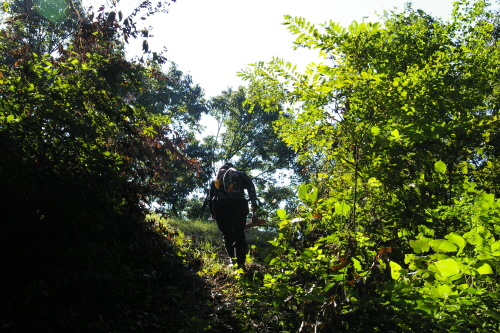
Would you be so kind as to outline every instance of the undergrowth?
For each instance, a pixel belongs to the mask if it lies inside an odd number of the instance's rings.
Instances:
[[[154,225],[155,230],[167,240],[175,245],[178,257],[182,258],[185,265],[189,267],[210,286],[212,299],[208,303],[214,308],[214,321],[224,322],[230,325],[239,332],[269,332],[266,328],[260,327],[260,323],[250,319],[247,314],[248,310],[241,298],[252,283],[260,284],[267,270],[267,266],[263,263],[270,249],[269,241],[275,237],[275,232],[261,228],[251,228],[246,230],[247,241],[249,248],[246,264],[247,270],[245,274],[228,266],[229,260],[224,250],[221,234],[214,221],[195,219],[188,220],[182,219],[163,218],[158,215],[150,215],[147,220]]]

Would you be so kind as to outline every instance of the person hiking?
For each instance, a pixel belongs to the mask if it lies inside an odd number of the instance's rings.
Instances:
[[[245,270],[245,263],[247,250],[247,246],[245,232],[246,219],[249,212],[248,202],[245,196],[244,189],[248,194],[254,213],[259,207],[254,184],[244,172],[237,170],[232,163],[227,162],[218,170],[217,177],[210,184],[208,196],[209,210],[223,236],[223,242],[227,253],[231,260],[232,264],[236,264],[239,269]]]

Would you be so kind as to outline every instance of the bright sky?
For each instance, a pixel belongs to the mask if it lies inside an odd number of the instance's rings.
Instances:
[[[323,23],[331,20],[347,26],[354,20],[379,21],[377,14],[381,14],[385,9],[391,10],[397,7],[400,12],[407,1],[401,0],[241,0],[179,0],[169,6],[169,13],[148,19],[148,24],[154,27],[152,33],[155,38],[149,38],[150,49],[161,51],[165,45],[169,51],[165,54],[168,59],[177,63],[180,70],[191,75],[194,81],[204,89],[207,97],[218,95],[229,87],[235,87],[246,84],[237,77],[236,73],[251,63],[270,60],[274,55],[301,66],[313,61],[317,62],[316,52],[304,50],[293,51],[292,46],[293,37],[282,24],[284,15],[300,16],[315,24]],[[422,9],[428,13],[446,19],[451,12],[453,0],[412,0],[413,7]],[[136,0],[123,0],[122,3],[135,3]],[[140,51],[140,46],[135,46],[136,51]]]

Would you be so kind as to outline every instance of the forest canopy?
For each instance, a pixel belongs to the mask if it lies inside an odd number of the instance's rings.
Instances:
[[[378,22],[353,22],[346,28],[332,21],[316,26],[305,18],[286,16],[284,23],[295,37],[294,47],[316,50],[325,62],[311,64],[302,72],[283,59],[257,63],[241,71],[249,86],[229,89],[207,100],[201,87],[162,54],[148,47],[149,32],[138,24],[149,16],[167,10],[169,2],[142,2],[126,16],[113,3],[97,8],[86,8],[78,1],[43,2],[14,0],[4,2],[0,39],[0,220],[1,260],[0,283],[7,290],[0,298],[3,328],[20,328],[26,310],[32,317],[24,331],[39,327],[47,332],[57,327],[87,331],[97,327],[105,331],[117,330],[99,320],[100,313],[118,313],[117,324],[160,301],[174,309],[169,292],[179,297],[179,290],[168,289],[185,264],[169,266],[178,253],[164,251],[165,238],[157,238],[159,230],[144,229],[147,214],[156,206],[164,215],[191,219],[202,215],[203,190],[220,162],[231,160],[254,177],[273,239],[267,244],[261,270],[248,279],[240,278],[236,314],[246,331],[353,332],[497,332],[500,327],[500,226],[499,105],[500,79],[500,15],[484,1],[456,1],[450,20],[439,19],[409,5],[401,12],[386,12]],[[134,38],[142,38],[142,57],[128,59],[124,51],[125,43]],[[209,114],[219,124],[217,133],[203,136],[202,116]],[[79,286],[86,286],[96,292],[86,293]]]

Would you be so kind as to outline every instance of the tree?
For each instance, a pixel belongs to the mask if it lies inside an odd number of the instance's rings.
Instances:
[[[35,0],[16,0],[4,3],[4,9],[8,10],[10,23],[7,28],[9,35],[15,38],[15,45],[18,47],[16,52],[23,52],[22,49],[27,48],[32,52],[38,54],[51,54],[58,50],[59,45],[66,43],[78,28],[83,18],[80,13],[84,11],[83,7],[80,1],[67,1],[63,0],[54,2]]]
[[[154,133],[154,145],[163,146],[168,149],[158,152],[154,152],[150,148],[150,153],[144,154],[143,165],[155,165],[152,169],[158,175],[168,173],[168,177],[142,179],[143,182],[148,182],[150,191],[149,201],[160,205],[159,209],[165,211],[177,217],[184,210],[189,194],[201,186],[200,182],[203,178],[203,172],[198,160],[201,156],[194,151],[193,147],[199,144],[195,135],[201,131],[199,122],[202,114],[209,112],[201,87],[193,84],[190,76],[185,74],[177,68],[175,64],[171,65],[165,73],[158,67],[153,67],[149,76],[139,79],[143,82],[136,91],[129,90],[125,91],[126,98],[132,100],[157,118],[167,117],[168,121],[164,126],[151,128]],[[158,154],[163,154],[171,148],[175,148],[175,159],[166,164],[156,164],[151,162],[159,159]],[[195,172],[190,168],[186,168],[187,165],[196,165]],[[133,160],[140,160],[137,155]]]
[[[7,37],[2,46],[8,48],[4,55],[9,63],[14,63],[18,56],[25,59],[27,54],[34,53],[39,54],[62,55],[65,51],[65,45],[71,41],[76,49],[80,48],[80,53],[95,52],[97,47],[116,47],[128,42],[130,38],[143,38],[143,52],[149,57],[137,59],[141,64],[150,61],[164,63],[166,59],[161,52],[151,51],[147,45],[147,38],[151,37],[148,29],[139,22],[143,22],[151,15],[168,12],[169,1],[153,2],[149,0],[140,1],[136,8],[131,8],[130,13],[123,14],[120,8],[120,1],[103,1],[106,3],[97,8],[85,7],[80,0],[57,0],[53,1],[41,0],[13,0],[3,2],[3,10],[8,23],[3,30]],[[102,40],[103,35],[109,41],[120,42],[116,43],[95,44],[94,41]]]
[[[303,74],[295,71],[292,65],[277,58],[269,64],[259,63],[242,75],[251,81],[255,98],[270,109],[279,102],[292,105],[278,123],[280,136],[299,153],[299,159],[310,171],[310,183],[300,186],[298,196],[302,203],[301,213],[293,219],[281,211],[280,232],[275,242],[276,256],[270,262],[278,277],[265,277],[262,288],[273,293],[255,299],[274,302],[283,313],[301,310],[302,331],[313,331],[320,328],[315,322],[321,321],[324,330],[341,329],[385,328],[388,323],[380,319],[387,315],[403,331],[446,329],[458,331],[480,328],[498,329],[498,313],[488,310],[500,299],[490,294],[498,285],[498,265],[492,261],[495,246],[484,248],[482,244],[495,244],[500,231],[491,220],[499,207],[493,194],[496,190],[496,158],[490,153],[494,146],[492,139],[498,128],[498,95],[497,84],[499,52],[495,40],[497,15],[487,10],[485,1],[477,1],[470,5],[464,1],[456,4],[451,22],[443,22],[409,6],[403,13],[386,13],[383,23],[353,23],[346,29],[333,22],[326,23],[320,30],[302,18],[286,17],[286,24],[291,32],[297,35],[296,46],[316,49],[332,64],[311,64]],[[469,322],[467,318],[479,308],[488,319],[484,322]],[[482,292],[470,294],[465,288],[479,288]],[[416,320],[407,322],[409,312]],[[472,253],[483,253],[479,259]]]
[[[3,287],[1,319],[3,327],[29,331],[48,330],[84,331],[99,321],[98,316],[105,312],[129,316],[122,304],[131,300],[144,289],[137,287],[135,270],[143,268],[151,263],[139,263],[134,257],[136,251],[150,250],[155,245],[150,235],[145,243],[144,219],[148,206],[163,196],[165,183],[175,188],[179,174],[197,175],[198,163],[183,152],[188,140],[170,126],[178,118],[182,118],[185,107],[193,119],[200,116],[202,99],[201,90],[192,86],[180,71],[161,73],[153,55],[146,64],[127,60],[122,50],[123,38],[119,15],[102,10],[95,19],[90,16],[66,40],[62,39],[57,54],[38,53],[26,46],[24,33],[32,23],[20,19],[17,13],[4,21],[0,32],[0,47],[6,56],[0,64],[0,209],[2,213],[0,232],[2,239],[0,283]],[[164,91],[182,89],[187,92],[177,93],[174,105],[168,98],[143,98],[152,87],[161,87]],[[148,302],[142,294],[135,300],[145,306]],[[45,41],[38,40],[42,46],[38,51],[44,53]],[[199,104],[191,106],[191,99]],[[47,36],[49,44],[53,36]]]
[[[112,205],[126,202],[131,206],[139,207],[158,198],[162,191],[159,184],[169,179],[173,180],[178,168],[185,168],[195,173],[197,163],[183,155],[181,151],[184,146],[184,139],[169,127],[170,119],[177,116],[174,112],[158,114],[147,111],[153,103],[163,103],[163,109],[168,109],[168,100],[137,103],[138,96],[157,82],[171,77],[166,74],[159,74],[157,70],[126,61],[118,46],[117,33],[103,33],[112,27],[117,27],[113,13],[99,16],[92,26],[92,31],[85,30],[89,27],[83,25],[57,59],[47,54],[38,54],[27,48],[16,54],[16,62],[3,64],[1,70],[2,111],[0,129],[2,136],[3,165],[2,170],[6,198],[16,198],[15,192],[19,195],[17,203],[9,199],[5,209],[15,219],[20,207],[34,218],[49,216],[42,212],[49,197],[39,192],[49,185],[44,183],[44,177],[32,178],[23,176],[24,168],[47,172],[47,182],[52,182],[60,177],[60,184],[68,182],[86,186],[94,184],[96,190],[104,184],[102,198],[107,197]],[[11,46],[13,41],[23,44],[17,37],[11,35],[10,25],[18,26],[20,22],[15,19],[7,21],[0,45]],[[117,181],[113,190],[107,187],[112,181],[106,184],[101,183],[108,178]],[[174,83],[183,75],[178,72],[172,75]],[[18,222],[28,222],[23,217]]]

